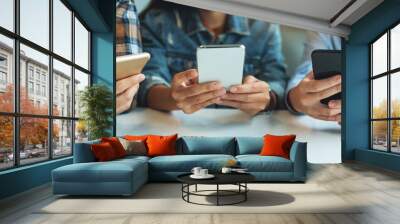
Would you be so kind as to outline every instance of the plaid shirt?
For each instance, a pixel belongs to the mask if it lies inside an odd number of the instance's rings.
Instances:
[[[117,0],[116,7],[116,52],[117,56],[127,55],[132,54],[137,54],[143,51],[141,49],[140,26],[137,11],[133,0]]]

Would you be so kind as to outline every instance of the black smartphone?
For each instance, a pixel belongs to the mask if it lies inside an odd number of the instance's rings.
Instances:
[[[325,79],[334,76],[338,74],[342,75],[342,50],[320,50],[314,50],[311,55],[312,62],[312,66],[314,74],[315,79],[318,80]],[[341,92],[331,96],[327,98],[321,100],[321,103],[328,104],[332,100],[337,100],[341,99]]]

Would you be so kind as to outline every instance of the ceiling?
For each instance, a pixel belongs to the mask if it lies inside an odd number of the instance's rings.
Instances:
[[[230,14],[239,15],[247,17],[299,28],[321,32],[339,36],[346,37],[351,33],[351,25],[382,2],[384,0],[166,0],[173,2],[211,10],[224,12]]]

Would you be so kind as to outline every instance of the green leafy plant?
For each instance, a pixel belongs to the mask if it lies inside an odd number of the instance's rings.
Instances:
[[[103,137],[110,136],[109,130],[112,126],[112,111],[113,103],[112,93],[109,88],[104,85],[100,84],[96,84],[85,88],[80,94],[80,100],[79,105],[82,110],[81,118],[87,126],[89,140],[97,139]]]

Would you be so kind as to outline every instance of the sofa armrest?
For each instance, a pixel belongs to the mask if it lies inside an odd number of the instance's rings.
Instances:
[[[73,160],[74,163],[78,163],[95,162],[96,160],[91,150],[91,145],[99,143],[101,141],[96,140],[94,141],[85,142],[81,143],[75,143],[74,147]]]
[[[307,143],[303,142],[296,142],[298,141],[294,142],[291,148],[290,155],[290,159],[293,163],[294,169],[294,180],[297,181],[305,181],[306,179],[307,165]]]

